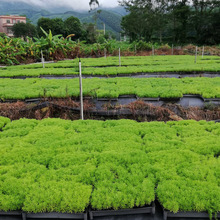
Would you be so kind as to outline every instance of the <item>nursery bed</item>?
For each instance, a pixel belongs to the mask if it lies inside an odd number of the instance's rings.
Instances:
[[[117,78],[101,79],[97,78],[87,79],[83,79],[83,97],[92,97],[100,99],[104,98],[107,99],[116,99],[121,96],[135,95],[141,98],[150,98],[152,97],[164,99],[179,99],[185,94],[193,94],[202,96],[205,99],[216,99],[217,102],[220,97],[220,77],[212,78],[203,77],[195,78],[184,78],[180,79],[172,78],[152,78],[148,79],[130,78],[121,78]],[[24,80],[18,79],[0,79],[0,97],[2,100],[17,99],[23,100],[44,97],[44,98],[51,97],[56,98],[75,97],[79,97],[79,79],[70,79],[58,80],[54,79],[50,80],[46,79],[33,78]]]
[[[72,121],[48,118],[43,120],[24,119],[13,121],[0,117],[0,145],[1,157],[0,184],[1,199],[0,210],[23,210],[23,217],[36,219],[44,215],[39,213],[52,213],[54,218],[60,216],[52,212],[81,213],[89,209],[102,211],[94,212],[92,216],[98,214],[104,215],[103,210],[121,210],[145,207],[158,199],[165,210],[176,213],[186,210],[201,210],[214,215],[219,212],[219,176],[218,172],[219,166],[219,123],[202,121],[179,121],[140,123],[130,120],[94,121],[96,120]],[[121,215],[123,211],[114,211],[113,214]],[[147,211],[154,214],[154,206]],[[20,213],[15,212],[15,216],[20,217]],[[65,215],[60,217],[70,217]]]

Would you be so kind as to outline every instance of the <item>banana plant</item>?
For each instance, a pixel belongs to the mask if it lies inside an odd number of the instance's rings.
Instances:
[[[64,48],[62,35],[55,35],[53,36],[51,31],[50,29],[48,34],[42,27],[40,27],[42,31],[45,35],[44,41],[42,38],[40,39],[41,43],[41,49],[46,50],[48,54],[48,57],[55,53],[58,50],[62,50],[60,51],[65,52]]]

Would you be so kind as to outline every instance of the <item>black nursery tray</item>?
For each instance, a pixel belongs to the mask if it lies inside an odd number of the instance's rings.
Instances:
[[[155,205],[153,202],[152,205],[147,207],[137,208],[129,209],[111,210],[93,211],[91,210],[89,213],[90,219],[93,220],[93,217],[110,216],[128,215],[141,214],[150,214],[154,215],[155,213]]]
[[[0,211],[0,219],[3,220],[23,220],[22,217],[22,211],[10,211],[6,212],[4,211]]]
[[[55,212],[47,213],[27,213],[20,211],[11,211],[7,212],[0,212],[0,219],[8,219],[10,216],[10,219],[19,220],[37,219],[58,219],[62,220],[71,219],[82,219],[87,220],[88,218],[88,213],[59,213]]]
[[[195,211],[187,212],[179,212],[175,213],[168,211],[164,210],[163,213],[163,220],[167,220],[167,218],[173,218],[177,219],[175,218],[188,219],[208,219],[210,218],[208,213],[206,212],[193,212]],[[217,215],[218,219],[220,217],[220,213],[218,213]],[[213,217],[214,219],[214,214]]]

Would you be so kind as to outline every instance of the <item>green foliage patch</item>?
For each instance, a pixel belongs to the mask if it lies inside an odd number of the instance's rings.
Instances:
[[[2,129],[6,124],[10,122],[10,119],[5,117],[1,117],[0,115],[0,129]]]
[[[183,94],[198,94],[206,98],[220,98],[220,77],[212,78],[202,77],[200,78],[184,78],[180,79],[172,78],[110,78],[101,78],[83,79],[83,95],[86,96],[102,98],[102,97],[111,98],[116,98],[120,95],[136,95],[139,97],[152,97],[175,98],[183,97]],[[57,79],[50,80],[46,79],[38,79],[34,78],[22,80],[23,79],[9,79],[0,79],[0,97],[2,100],[7,99],[21,99],[47,97],[51,97],[62,98],[71,96],[75,97],[79,97],[79,82],[78,78],[72,79],[65,79],[61,80]]]
[[[141,207],[151,203],[157,197],[164,208],[174,212],[183,211],[207,211],[211,215],[220,211],[220,161],[218,156],[220,151],[219,139],[220,129],[220,123],[200,121],[201,122],[192,121],[139,123],[129,120],[107,121],[70,121],[58,119],[45,119],[41,121],[24,119],[7,123],[0,135],[0,210],[23,210],[29,212],[82,212],[90,205],[96,210]]]

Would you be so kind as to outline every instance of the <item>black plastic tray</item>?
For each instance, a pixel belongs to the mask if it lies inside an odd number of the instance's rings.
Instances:
[[[28,213],[20,211],[10,211],[8,212],[0,212],[0,219],[9,219],[7,218],[18,220],[38,219],[58,219],[62,220],[71,219],[82,219],[87,220],[88,218],[88,214],[87,212],[83,213],[59,213],[55,212],[47,213]]]
[[[174,219],[178,218],[191,219],[196,219],[194,218],[201,219],[208,219],[210,218],[208,213],[206,212],[179,212],[175,213],[168,211],[164,210],[163,213],[163,220],[167,220],[167,218],[176,218]],[[218,218],[220,217],[220,213],[219,212],[217,216]]]
[[[94,211],[91,210],[89,213],[90,219],[93,220],[93,217],[111,216],[129,215],[142,214],[150,214],[154,215],[155,213],[155,205],[153,202],[152,205],[148,207],[136,208],[132,209],[128,209],[112,210]]]

